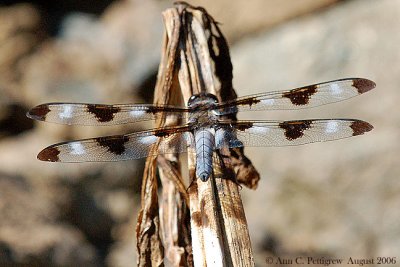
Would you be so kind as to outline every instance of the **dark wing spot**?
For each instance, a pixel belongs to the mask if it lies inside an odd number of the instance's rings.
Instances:
[[[165,128],[155,129],[154,131],[154,135],[158,137],[166,137],[177,133],[177,132],[179,131],[174,128],[173,127],[169,128]],[[180,127],[179,132],[187,131],[191,130],[190,127],[186,127],[184,128]]]
[[[223,103],[218,106],[219,109],[223,114],[224,112],[228,113],[237,113],[238,109],[236,108],[239,106],[251,106],[256,104],[260,102],[262,100],[260,100],[255,97],[248,97],[246,98],[234,100],[229,101],[229,100]]]
[[[182,109],[180,108],[176,108],[168,106],[148,106],[144,111],[148,112],[146,113],[151,113],[155,115],[158,113],[167,112],[165,113],[182,112]]]
[[[311,96],[317,92],[317,86],[315,85],[311,85],[311,86],[299,88],[291,90],[288,92],[283,94],[282,96],[290,99],[291,103],[295,105],[305,105],[309,103],[309,100]]]
[[[47,104],[41,104],[43,105],[39,105],[33,108],[26,114],[27,116],[28,117],[32,119],[43,121],[46,119],[46,115],[50,112],[50,110]]]
[[[309,129],[312,122],[311,120],[305,120],[301,121],[290,121],[280,122],[279,127],[285,130],[285,137],[290,141],[297,139],[303,136],[305,130]]]
[[[247,98],[241,99],[237,101],[236,102],[237,105],[249,105],[251,108],[251,106],[260,102],[260,100],[255,97],[249,97],[251,98]]]
[[[171,130],[163,129],[158,129],[154,131],[154,135],[158,137],[164,137],[169,136],[172,132]]]
[[[358,92],[361,94],[366,92],[374,88],[375,88],[376,84],[372,81],[367,79],[359,78],[355,79],[354,79],[353,83],[353,87],[357,88]]]
[[[88,104],[87,107],[87,111],[90,113],[94,114],[98,121],[101,122],[109,122],[113,120],[114,116],[114,114],[120,111],[120,108],[118,107],[113,106],[109,105],[93,104]]]
[[[49,147],[44,149],[37,155],[37,158],[42,161],[48,161],[55,162],[59,161],[59,157],[60,151],[58,148],[53,147]]]
[[[374,127],[370,124],[366,122],[357,120],[357,121],[352,122],[352,123],[350,126],[350,127],[353,131],[353,136],[355,136],[363,134],[372,130],[373,128]]]
[[[243,122],[232,122],[231,125],[238,130],[243,131],[244,131],[252,127],[253,125],[253,123],[251,122],[241,121]],[[227,131],[231,131],[230,129]]]
[[[117,136],[109,137],[102,137],[96,138],[96,142],[101,146],[107,148],[107,150],[114,154],[119,155],[123,154],[126,149],[125,144],[129,139],[128,137],[121,135]]]

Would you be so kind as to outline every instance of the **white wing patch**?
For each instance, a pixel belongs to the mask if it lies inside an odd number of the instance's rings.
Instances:
[[[80,155],[85,154],[85,149],[83,145],[79,142],[73,142],[68,145],[70,145],[71,153],[71,154],[76,155]]]
[[[270,128],[266,127],[262,127],[254,126],[248,130],[250,133],[259,134],[263,135],[264,134],[268,133],[270,130]]]
[[[265,99],[261,100],[261,104],[262,103],[266,105],[273,105],[275,101],[274,99]]]
[[[131,117],[140,117],[144,115],[145,115],[146,111],[142,110],[133,110],[129,112]]]
[[[148,145],[152,144],[156,142],[158,138],[157,137],[153,135],[148,135],[150,136],[145,136],[140,139],[140,142],[143,144]]]
[[[63,107],[63,111],[59,113],[60,120],[61,119],[67,119],[72,118],[73,111],[73,107],[72,105],[64,104]]]
[[[328,133],[334,133],[338,131],[338,122],[336,121],[329,121],[326,126],[325,132]]]
[[[339,95],[343,93],[343,86],[342,88],[339,84],[335,83],[332,83],[330,86],[330,90],[333,96],[334,95]]]

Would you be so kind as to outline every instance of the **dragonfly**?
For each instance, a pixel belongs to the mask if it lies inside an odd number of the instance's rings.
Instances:
[[[137,104],[119,104],[113,105],[81,103],[48,103],[39,105],[33,108],[27,113],[28,117],[35,120],[70,125],[93,125],[102,126],[133,123],[141,121],[154,120],[162,116],[175,116],[185,119],[183,124],[176,126],[169,126],[121,135],[114,135],[64,142],[49,146],[41,151],[37,156],[38,160],[54,162],[100,162],[138,159],[161,154],[187,152],[189,147],[194,148],[196,156],[196,176],[203,181],[207,181],[213,172],[212,157],[214,152],[224,148],[283,146],[301,145],[316,142],[328,141],[361,135],[372,130],[373,126],[367,122],[355,119],[315,119],[280,121],[276,120],[233,120],[228,116],[243,111],[268,110],[292,110],[315,107],[340,101],[351,98],[369,91],[375,87],[375,82],[362,78],[345,78],[306,86],[289,90],[267,92],[241,97],[223,102],[219,102],[217,96],[205,92],[191,96],[186,107],[167,105]],[[158,149],[151,149],[156,145]]]

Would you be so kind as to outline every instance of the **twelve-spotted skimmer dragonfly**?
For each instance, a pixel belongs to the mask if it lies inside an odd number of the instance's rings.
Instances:
[[[343,79],[307,86],[286,91],[276,91],[242,97],[219,104],[215,95],[205,93],[191,96],[186,108],[164,105],[136,104],[104,105],[100,104],[65,103],[53,103],[43,104],[35,107],[28,112],[27,116],[36,120],[72,125],[111,125],[122,124],[154,119],[162,113],[168,115],[175,115],[187,118],[187,123],[181,126],[167,127],[121,135],[107,136],[60,143],[47,147],[38,154],[38,159],[43,161],[62,162],[116,161],[142,158],[156,154],[175,153],[186,152],[189,146],[194,147],[196,152],[196,175],[203,181],[207,181],[212,172],[212,155],[215,150],[223,148],[269,146],[281,146],[298,145],[316,142],[333,140],[360,135],[373,129],[372,125],[364,121],[351,119],[323,119],[280,121],[254,121],[250,120],[242,121],[228,121],[224,115],[234,114],[239,111],[299,109],[313,107],[344,100],[366,92],[374,88],[376,84],[370,80],[359,78]],[[158,150],[150,149],[159,141]]]

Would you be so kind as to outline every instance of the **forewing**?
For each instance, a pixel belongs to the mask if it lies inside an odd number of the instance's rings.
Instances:
[[[38,155],[38,159],[43,161],[62,162],[95,162],[118,161],[143,158],[148,156],[160,154],[175,153],[186,152],[187,147],[191,142],[191,135],[187,126],[163,128],[148,131],[139,132],[125,135],[118,135],[79,140],[61,143],[50,146],[41,151]],[[157,150],[151,148],[159,141],[160,142]]]
[[[217,144],[228,144],[229,147],[237,147],[246,146],[253,147],[276,146],[284,146],[299,145],[316,142],[330,141],[360,135],[372,130],[373,126],[366,122],[360,120],[344,119],[319,119],[317,120],[305,120],[283,121],[240,121],[228,123],[221,123],[221,128],[225,129],[224,138],[228,139],[227,143],[216,141]]]
[[[241,97],[234,100],[219,104],[217,107],[217,111],[221,114],[225,114],[234,113],[239,111],[262,110],[284,110],[308,108],[336,102],[340,101],[359,95],[368,91],[375,87],[375,83],[367,79],[359,78],[348,78],[306,86],[286,91],[276,91]]]
[[[130,123],[155,119],[163,114],[167,116],[173,115],[181,117],[187,116],[188,109],[171,106],[144,105],[127,104],[113,105],[78,103],[48,103],[37,106],[30,110],[27,114],[28,117],[36,120],[69,125],[94,125],[103,126]]]

